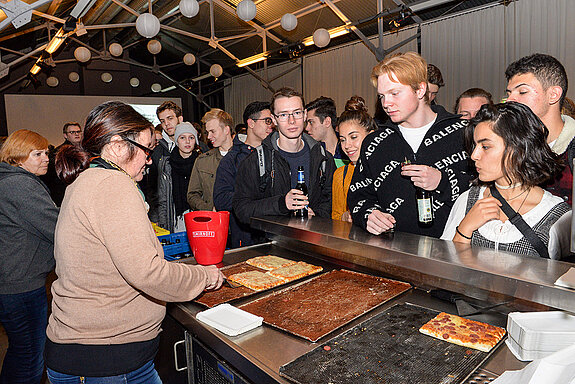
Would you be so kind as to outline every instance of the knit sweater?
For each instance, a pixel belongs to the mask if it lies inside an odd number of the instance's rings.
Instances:
[[[355,170],[348,194],[348,203],[354,223],[365,229],[367,225],[367,218],[372,211],[376,210],[393,215],[396,221],[396,230],[435,237],[440,237],[453,204],[460,194],[468,189],[471,176],[467,153],[464,148],[463,133],[467,123],[439,106],[432,106],[433,111],[437,113],[437,118],[426,134],[416,154],[402,135],[398,126],[389,121],[379,130],[372,133],[365,138],[362,144],[361,154]],[[401,165],[406,158],[415,164],[427,165],[441,171],[441,180],[436,190],[432,192],[434,215],[434,224],[429,227],[418,226],[417,204],[415,196],[416,190],[410,178],[401,176]]]
[[[165,314],[165,301],[188,301],[197,296],[205,287],[208,277],[203,267],[164,261],[162,248],[148,219],[144,200],[130,177],[120,171],[97,168],[90,168],[85,171],[68,187],[56,228],[55,243],[56,272],[58,276],[52,287],[53,299],[52,311],[46,334],[51,341],[62,344],[113,345],[151,340],[158,336]]]

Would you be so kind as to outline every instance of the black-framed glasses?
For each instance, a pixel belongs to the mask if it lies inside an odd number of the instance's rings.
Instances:
[[[83,132],[80,130],[76,131],[69,131],[65,132],[68,134],[79,135]]]
[[[145,146],[144,146],[137,142],[128,138],[124,138],[124,140],[134,145],[144,151],[146,155],[146,161],[149,161],[151,158],[154,151],[154,149],[149,148]]]
[[[288,121],[289,117],[293,116],[294,119],[298,120],[303,119],[304,115],[304,111],[302,110],[296,110],[291,113],[285,112],[280,113],[275,115],[278,120],[283,122],[284,121]]]
[[[264,118],[254,119],[251,119],[255,121],[260,121],[260,120],[264,121],[265,125],[267,125],[269,126],[273,124],[273,122],[272,118],[268,117]]]

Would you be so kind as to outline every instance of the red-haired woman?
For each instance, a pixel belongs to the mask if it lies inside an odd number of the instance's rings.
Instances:
[[[0,322],[4,327],[8,336],[9,344],[0,375],[0,384],[40,383],[44,367],[43,354],[47,316],[46,277],[54,266],[53,248],[55,227],[59,211],[51,199],[48,189],[38,177],[46,173],[48,166],[48,141],[37,133],[27,130],[18,130],[10,135],[0,150]]]

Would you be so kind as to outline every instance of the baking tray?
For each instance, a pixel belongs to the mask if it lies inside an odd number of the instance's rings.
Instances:
[[[256,291],[243,286],[235,288],[231,287],[224,283],[220,289],[213,291],[205,291],[194,300],[194,301],[210,308],[220,304],[227,303],[234,300],[246,297],[266,291],[267,290]],[[233,274],[251,271],[256,271],[267,272],[267,270],[261,269],[248,264],[245,261],[240,263],[235,264],[221,268],[221,270],[225,276],[229,276]],[[303,279],[321,272],[323,271],[318,271],[312,274],[302,277],[298,279],[283,283],[268,290],[276,288]]]
[[[272,293],[241,306],[240,308],[255,315],[263,317],[265,323],[313,342],[411,288],[411,284],[346,270],[334,270],[288,288]]]
[[[220,289],[213,291],[205,291],[194,300],[194,301],[211,308],[219,304],[226,303],[230,301],[251,295],[257,293],[257,292],[245,287],[233,288],[224,283]],[[257,270],[265,272],[265,271],[243,262],[221,268],[222,273],[226,276],[238,273]]]
[[[390,383],[394,384],[413,383],[438,384],[461,383],[481,365],[496,348],[487,353],[453,344],[424,335],[419,332],[420,327],[438,314],[438,312],[410,304],[400,304],[380,313],[321,345],[280,368],[280,375],[298,384],[310,383],[353,384]]]

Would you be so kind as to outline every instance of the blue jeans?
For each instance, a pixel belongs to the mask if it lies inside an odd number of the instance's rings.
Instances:
[[[43,286],[33,291],[16,294],[0,294],[0,320],[7,333],[9,344],[0,375],[0,384],[40,384],[44,367],[43,352],[46,338],[47,316],[47,303],[46,288]]]
[[[150,361],[141,367],[129,373],[116,376],[102,377],[84,377],[65,374],[56,372],[48,368],[47,370],[48,378],[52,384],[163,384],[155,368],[153,361]]]

